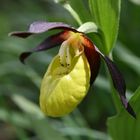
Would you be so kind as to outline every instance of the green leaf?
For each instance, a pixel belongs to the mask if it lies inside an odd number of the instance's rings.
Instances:
[[[65,0],[54,0],[54,2],[59,3],[61,3],[66,10],[70,13],[77,22],[79,25],[80,25],[85,22],[90,20],[91,16],[91,15],[88,8],[88,1],[82,0],[67,0],[69,1]]]
[[[137,5],[140,5],[140,0],[130,0],[131,2]]]
[[[116,55],[120,60],[121,61],[127,64],[129,68],[130,67],[132,69],[140,76],[140,64],[139,66],[140,62],[140,58],[137,56],[123,45],[121,43],[117,43],[117,47],[113,50],[116,50],[114,51],[116,54]]]
[[[62,136],[62,134],[55,130],[52,126],[48,120],[48,118],[45,118],[44,114],[41,111],[38,106],[29,100],[22,96],[15,94],[11,96],[12,99],[18,106],[19,107],[27,114],[30,120],[31,124],[32,127],[40,139],[44,140],[49,139],[49,140],[53,139],[52,140],[56,138],[57,136],[57,140],[67,140],[66,138]]]
[[[9,110],[4,108],[0,108],[0,120],[6,122],[13,124],[15,126],[23,128],[30,128],[30,122],[25,114],[14,111]]]
[[[78,14],[80,18],[83,23],[89,21],[91,19],[91,15],[89,10],[88,7],[88,1],[84,0],[70,0],[68,1],[71,6]]]
[[[96,24],[93,22],[87,22],[83,24],[82,24],[77,30],[81,32],[88,33],[93,33],[91,32],[97,33],[98,32],[98,28]]]
[[[102,42],[102,46],[98,46],[105,54],[109,54],[114,45],[115,42],[117,37],[119,24],[120,14],[120,6],[121,0],[89,0],[89,4],[91,12],[93,17],[93,21],[97,24],[101,32],[100,35],[100,41]]]
[[[69,11],[69,12],[77,22],[80,26],[82,24],[82,22],[79,16],[76,11],[72,8],[70,4],[67,3],[63,5],[64,8]]]
[[[140,110],[139,112],[140,108],[140,87],[139,87],[133,96],[130,101],[130,103],[135,111],[137,115],[137,118],[135,119],[132,117],[123,109],[122,110],[119,114],[111,118],[109,118],[107,123],[108,125],[108,130],[113,139],[114,140],[139,140],[140,136],[139,129],[140,131]]]
[[[61,140],[69,140],[63,136],[62,133],[59,132],[53,128],[50,124],[51,124],[48,120],[44,118],[45,119],[35,119],[33,116],[31,120],[33,128],[38,136],[40,140],[56,140],[54,139]]]
[[[64,133],[66,134],[64,135],[75,136],[87,136],[87,137],[92,139],[93,140],[98,140],[96,139],[101,140],[108,140],[109,139],[108,135],[102,132],[95,130],[90,129],[88,128],[74,127],[66,127],[64,128],[60,128],[60,131]]]
[[[44,115],[43,114],[37,105],[32,102],[28,100],[24,97],[20,95],[15,94],[14,93],[11,97],[14,102],[22,109],[25,113],[30,114],[34,116],[35,114],[36,118],[44,118]]]

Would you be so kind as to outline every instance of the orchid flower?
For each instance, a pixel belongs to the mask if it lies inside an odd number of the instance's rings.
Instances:
[[[114,87],[117,91],[123,106],[133,117],[136,117],[135,113],[130,105],[127,100],[125,95],[126,89],[125,82],[121,73],[117,67],[111,59],[103,54],[99,50],[88,37],[84,33],[79,31],[67,24],[59,22],[52,22],[38,21],[31,24],[28,31],[17,32],[13,32],[9,35],[19,37],[26,38],[32,35],[39,34],[46,32],[50,30],[58,29],[63,30],[56,34],[52,35],[48,37],[40,44],[35,48],[27,52],[23,52],[20,56],[20,60],[24,63],[24,60],[34,52],[44,51],[57,46],[60,45],[60,48],[58,53],[53,59],[50,64],[46,73],[45,74],[41,84],[40,93],[40,105],[41,109],[47,116],[58,117],[63,116],[73,111],[76,106],[81,102],[88,92],[89,88],[93,83],[99,71],[100,65],[100,60],[103,59],[107,66],[113,82]]]

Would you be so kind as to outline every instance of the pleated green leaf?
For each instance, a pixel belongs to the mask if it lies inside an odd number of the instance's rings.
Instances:
[[[105,54],[109,54],[114,45],[115,42],[117,37],[118,31],[119,22],[120,16],[120,6],[121,0],[89,0],[89,4],[90,8],[93,18],[94,22],[96,23],[99,28],[101,32],[100,33],[100,41],[102,42],[102,46],[98,46]]]
[[[137,117],[136,119],[135,119],[126,112],[126,110],[122,109],[122,111],[117,115],[111,118],[109,118],[107,123],[108,125],[108,131],[111,136],[113,140],[139,140],[140,138],[140,130],[139,132],[140,128],[140,87],[139,87],[133,96],[130,101],[130,103],[134,109],[136,113]]]

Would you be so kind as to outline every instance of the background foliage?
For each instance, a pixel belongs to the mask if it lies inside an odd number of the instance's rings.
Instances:
[[[21,64],[18,59],[19,53],[35,46],[49,34],[44,34],[37,36],[31,37],[26,40],[12,38],[7,36],[8,33],[15,30],[25,30],[29,24],[36,20],[61,21],[72,25],[77,28],[80,24],[91,20],[90,10],[88,6],[88,3],[83,0],[69,0],[72,7],[78,14],[80,18],[80,21],[74,19],[67,10],[67,6],[62,3],[55,3],[51,0],[38,0],[34,1],[12,0],[1,0],[0,9],[0,139],[5,140],[55,140],[53,139],[62,140],[106,140],[111,139],[112,136],[114,140],[122,140],[130,138],[129,136],[123,135],[123,132],[131,135],[131,136],[135,135],[135,140],[138,140],[136,135],[138,132],[140,126],[135,126],[136,122],[130,118],[126,119],[128,126],[131,122],[129,129],[132,125],[136,129],[136,133],[131,134],[132,130],[127,131],[122,127],[121,127],[125,120],[128,116],[125,111],[115,118],[110,119],[107,123],[107,118],[116,114],[114,104],[111,96],[112,92],[109,81],[104,70],[105,68],[103,64],[100,73],[100,74],[95,83],[91,88],[86,98],[73,113],[67,116],[57,119],[45,117],[40,110],[38,104],[39,90],[41,79],[46,70],[47,67],[52,58],[57,52],[58,48],[53,49],[48,51],[32,55],[27,61],[26,65]],[[140,43],[139,39],[140,35],[140,17],[139,19],[140,8],[139,3],[134,0],[129,1],[127,0],[123,0],[122,3],[119,34],[117,42],[113,51],[114,60],[125,77],[127,86],[127,96],[129,99],[140,84],[140,56],[139,49]],[[137,89],[136,96],[131,99],[132,105],[134,101],[134,108],[138,114],[139,112],[139,96],[140,92]],[[116,121],[118,126],[119,122],[120,129],[115,133],[112,128],[116,128]],[[138,117],[137,124],[139,124],[139,115]],[[108,125],[109,131],[106,130]],[[92,37],[92,33],[88,36]]]

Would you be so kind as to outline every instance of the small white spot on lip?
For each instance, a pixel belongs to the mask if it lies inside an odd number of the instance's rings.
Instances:
[[[69,75],[67,75],[66,78],[67,80],[71,80],[71,76]]]

